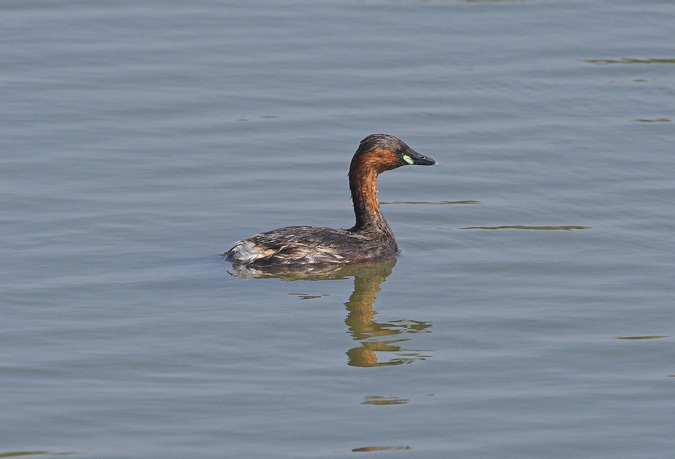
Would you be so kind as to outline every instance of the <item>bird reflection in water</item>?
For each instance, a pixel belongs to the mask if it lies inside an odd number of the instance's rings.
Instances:
[[[345,305],[347,310],[346,324],[350,334],[359,345],[347,351],[348,365],[363,367],[398,365],[426,359],[431,356],[421,351],[408,348],[403,344],[411,339],[404,336],[413,333],[425,333],[430,331],[431,323],[422,321],[408,320],[396,320],[385,322],[376,322],[373,317],[378,313],[372,307],[381,285],[391,273],[396,263],[396,258],[387,260],[345,264],[309,265],[298,267],[281,266],[262,269],[242,266],[234,266],[232,271],[228,271],[231,275],[243,278],[278,278],[285,281],[304,280],[337,280],[354,277],[354,285],[352,293]]]

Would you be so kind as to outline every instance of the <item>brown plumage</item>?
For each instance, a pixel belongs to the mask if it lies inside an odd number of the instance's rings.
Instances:
[[[316,264],[327,263],[344,263],[358,261],[393,258],[399,251],[394,234],[381,213],[377,196],[376,178],[380,173],[406,165],[436,165],[434,160],[416,152],[398,138],[383,134],[373,134],[362,140],[351,161],[349,173],[349,182],[356,220],[355,225],[349,229],[339,229],[305,226],[290,226],[255,235],[250,238],[238,241],[224,256],[235,264],[247,265],[260,267],[267,266]]]

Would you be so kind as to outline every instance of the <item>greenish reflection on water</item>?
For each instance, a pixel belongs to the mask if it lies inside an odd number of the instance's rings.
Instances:
[[[39,451],[13,451],[9,452],[0,453],[0,458],[12,457],[16,457],[36,455],[63,456],[68,455],[80,454],[75,452],[61,452]]]
[[[670,119],[666,118],[659,118],[651,119],[639,118],[634,120],[635,122],[648,123],[668,122],[672,122]]]
[[[588,229],[593,228],[586,226],[538,226],[516,225],[505,225],[501,226],[486,226],[464,227],[459,229],[477,229],[488,230],[509,229],[532,230],[541,230],[545,231],[558,230],[567,230],[565,231]]]
[[[669,58],[651,58],[647,59],[627,58],[622,58],[620,59],[592,59],[584,60],[583,62],[594,64],[606,65],[615,64],[675,64],[675,59]]]
[[[386,451],[409,450],[413,448],[409,446],[369,446],[365,447],[356,448],[352,449],[352,452],[363,452]]]
[[[463,200],[461,201],[437,201],[433,202],[429,201],[398,201],[384,202],[380,202],[381,205],[398,205],[402,204],[411,205],[465,205],[480,204],[480,201],[470,200]]]
[[[407,404],[410,400],[397,397],[392,397],[376,395],[372,395],[370,396],[366,396],[361,404],[368,405],[390,405]]]
[[[666,338],[669,336],[659,335],[647,335],[643,336],[621,336],[615,337],[616,339],[623,340],[642,340],[657,339]]]

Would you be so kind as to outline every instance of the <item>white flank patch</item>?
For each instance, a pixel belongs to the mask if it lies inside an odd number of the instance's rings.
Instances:
[[[231,260],[234,261],[246,264],[248,264],[252,262],[261,256],[260,250],[256,246],[253,242],[247,240],[243,240],[237,242],[231,250]]]

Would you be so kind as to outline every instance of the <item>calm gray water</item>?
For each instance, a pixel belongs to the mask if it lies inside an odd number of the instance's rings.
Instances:
[[[79,457],[350,457],[359,452],[379,457],[566,458],[665,458],[675,449],[675,180],[674,126],[675,112],[675,9],[669,1],[431,1],[80,2],[8,1],[0,3],[0,456],[73,454]],[[386,173],[379,181],[382,206],[403,251],[396,262],[293,277],[258,278],[235,270],[219,256],[238,238],[289,224],[348,227],[354,224],[345,172],[360,139],[376,132],[391,133],[440,163],[434,168],[409,167]]]

